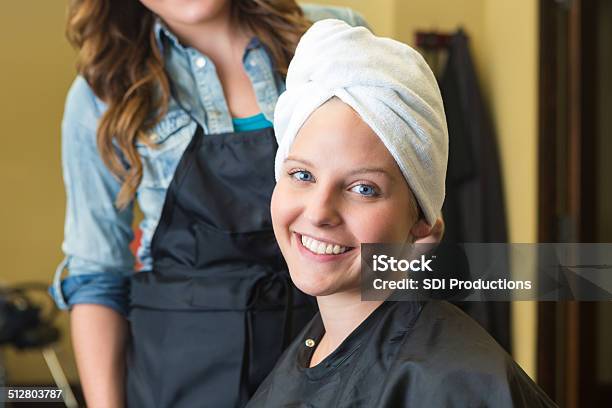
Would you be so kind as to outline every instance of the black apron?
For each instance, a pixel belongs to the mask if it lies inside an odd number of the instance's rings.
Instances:
[[[314,301],[293,286],[273,233],[270,215],[270,200],[274,184],[274,159],[277,147],[272,128],[254,131],[206,135],[199,127],[180,161],[167,193],[160,221],[151,243],[154,271],[137,273],[132,278],[130,320],[131,334],[127,362],[127,402],[129,407],[242,407],[274,365],[283,350],[315,313]]]

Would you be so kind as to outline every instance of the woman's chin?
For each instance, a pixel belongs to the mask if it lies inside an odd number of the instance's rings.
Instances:
[[[167,22],[173,22],[177,24],[188,26],[193,25],[197,25],[212,21],[219,17],[223,11],[224,7],[229,3],[223,0],[216,0],[207,2],[197,1],[193,1],[181,2],[185,4],[175,6],[166,11],[166,15],[162,16]]]
[[[296,273],[291,273],[292,280],[298,289],[306,294],[314,297],[321,296],[326,296],[335,293],[337,287],[329,279],[317,277],[312,275],[306,276]]]

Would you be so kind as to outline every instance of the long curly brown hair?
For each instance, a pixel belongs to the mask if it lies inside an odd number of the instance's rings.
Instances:
[[[122,184],[115,203],[118,208],[123,209],[132,201],[142,178],[142,163],[135,144],[138,139],[149,144],[146,134],[165,114],[170,96],[170,85],[164,69],[164,62],[153,30],[155,15],[137,0],[72,0],[68,9],[67,38],[78,50],[77,70],[86,80],[93,91],[108,107],[99,121],[97,132],[97,145],[103,162]],[[306,31],[310,24],[294,0],[232,0],[232,14],[261,41],[268,51],[278,73],[284,77],[300,37]]]

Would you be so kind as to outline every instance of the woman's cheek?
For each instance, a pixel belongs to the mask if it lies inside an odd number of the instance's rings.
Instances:
[[[281,180],[277,184],[273,192],[271,200],[271,216],[275,235],[281,247],[288,242],[286,242],[290,237],[289,228],[296,217],[296,211],[294,203],[295,199],[287,187],[286,181]]]
[[[397,207],[387,204],[376,206],[370,205],[352,210],[352,217],[344,219],[350,220],[351,226],[351,231],[360,243],[381,243],[404,242],[409,235],[410,231],[409,221],[406,212],[402,211],[397,211]]]
[[[273,191],[271,199],[271,215],[273,226],[274,232],[278,241],[282,240],[281,239],[281,228],[283,216],[282,205],[282,193],[278,183]]]
[[[389,228],[392,224],[389,219],[389,214],[382,208],[376,208],[368,204],[356,206],[351,210],[352,215],[344,218],[350,223],[350,228],[353,234],[360,243],[373,243],[386,242],[385,239],[389,232]]]

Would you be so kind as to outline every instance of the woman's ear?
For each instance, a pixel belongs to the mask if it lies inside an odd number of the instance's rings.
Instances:
[[[411,229],[411,234],[414,239],[414,243],[436,243],[440,242],[444,233],[444,221],[439,217],[433,227],[428,224],[425,219],[421,218],[415,223]]]

